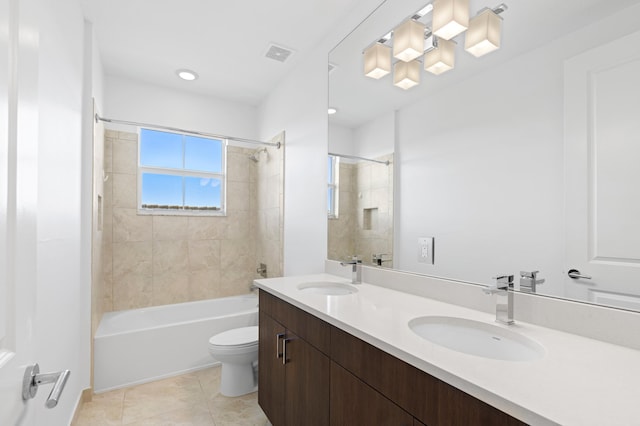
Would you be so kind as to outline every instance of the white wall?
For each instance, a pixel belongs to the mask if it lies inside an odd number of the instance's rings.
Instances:
[[[326,189],[326,164],[328,125],[327,111],[328,87],[327,63],[329,51],[379,4],[381,0],[367,0],[359,3],[316,48],[306,54],[300,64],[278,85],[260,105],[259,124],[260,136],[265,140],[282,130],[286,130],[285,154],[284,257],[284,275],[291,275],[320,272],[324,270],[327,246]]]
[[[184,129],[252,139],[257,139],[258,118],[257,107],[176,90],[162,87],[107,74],[104,81],[106,95],[103,116],[109,118],[175,127]],[[131,131],[132,127],[107,124],[107,128]]]
[[[640,7],[634,7],[524,55],[401,110],[398,115],[398,185],[400,205],[397,209],[397,268],[476,282],[490,283],[492,276],[501,273],[517,274],[521,270],[540,270],[547,283],[539,290],[547,294],[562,295],[564,232],[563,201],[564,142],[563,109],[563,61],[593,46],[599,45],[637,28],[640,17]],[[417,263],[417,237],[435,236],[435,266]]]
[[[394,149],[395,139],[395,112],[391,111],[373,119],[354,129],[337,124],[330,123],[328,136],[329,152],[335,153],[373,158],[392,153]]]
[[[90,251],[82,250],[89,235],[83,234],[84,203],[91,201],[82,199],[83,157],[82,137],[84,21],[78,2],[73,0],[49,1],[40,0],[38,79],[38,129],[39,135],[37,173],[38,186],[37,203],[37,258],[34,265],[37,269],[37,286],[36,359],[43,372],[71,369],[71,375],[57,407],[52,410],[44,408],[44,400],[50,390],[49,386],[44,387],[33,402],[36,412],[37,424],[63,425],[69,423],[81,392],[89,384],[89,289]]]
[[[389,154],[394,151],[395,139],[395,112],[391,111],[373,119],[354,130],[354,135],[355,155],[370,158],[374,158]]]
[[[357,152],[354,143],[354,137],[352,129],[341,125],[329,123],[328,136],[328,151],[333,153],[351,155],[356,155]]]

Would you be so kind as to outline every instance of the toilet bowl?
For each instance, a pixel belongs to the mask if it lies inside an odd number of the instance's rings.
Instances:
[[[215,335],[209,339],[209,351],[213,358],[221,362],[222,366],[220,391],[223,395],[231,397],[240,396],[257,390],[258,334],[258,326],[250,326],[229,330]]]

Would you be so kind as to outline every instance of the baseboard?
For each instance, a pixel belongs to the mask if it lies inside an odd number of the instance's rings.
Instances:
[[[73,426],[77,423],[79,415],[85,403],[91,402],[93,394],[92,388],[88,388],[83,390],[81,394],[73,416],[70,424]]]

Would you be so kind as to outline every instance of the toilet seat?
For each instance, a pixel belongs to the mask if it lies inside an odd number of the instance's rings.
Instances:
[[[259,330],[258,326],[250,326],[248,327],[242,327],[226,331],[215,335],[209,339],[209,346],[212,348],[248,348],[258,346]]]

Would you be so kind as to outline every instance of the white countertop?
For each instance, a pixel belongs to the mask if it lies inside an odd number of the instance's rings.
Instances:
[[[365,283],[357,285],[358,292],[349,295],[329,296],[299,291],[296,286],[304,282],[327,281],[350,283],[345,279],[327,274],[255,280],[258,287],[326,321],[489,404],[529,424],[538,425],[554,424],[573,425],[623,426],[640,425],[640,351],[518,321],[517,306],[515,310],[516,324],[509,326],[502,326],[494,322],[494,315]],[[545,348],[546,354],[542,359],[528,362],[501,361],[470,355],[445,348],[421,338],[411,331],[407,324],[411,319],[426,315],[451,316],[475,320],[508,328],[536,341]]]

